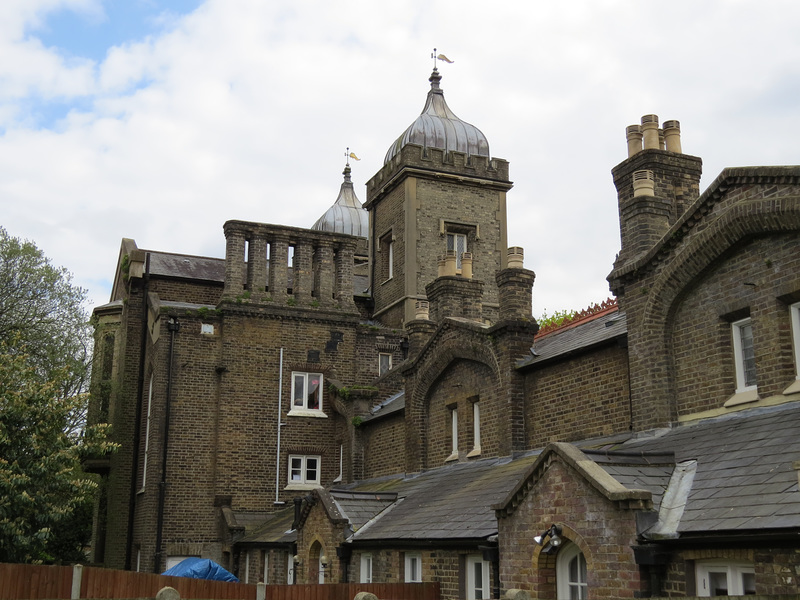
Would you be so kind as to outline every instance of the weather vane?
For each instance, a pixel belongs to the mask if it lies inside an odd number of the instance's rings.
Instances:
[[[361,161],[360,160],[353,152],[350,152],[349,147],[348,148],[347,146],[345,155],[346,159],[346,165],[349,166],[349,159],[351,158],[357,161]]]
[[[433,69],[437,71],[437,60],[441,60],[449,63],[453,63],[454,61],[450,59],[443,54],[437,54],[437,49],[434,47],[431,57],[433,60]]]

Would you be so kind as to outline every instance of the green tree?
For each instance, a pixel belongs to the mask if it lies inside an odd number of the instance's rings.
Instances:
[[[91,355],[91,329],[84,307],[86,292],[72,283],[70,273],[62,268],[56,268],[33,243],[13,238],[0,226],[0,562],[43,562],[76,560],[89,537],[91,522],[88,511],[96,484],[80,470],[80,459],[88,454],[94,456],[114,450],[114,445],[107,442],[107,425],[84,427],[88,397],[86,393]]]

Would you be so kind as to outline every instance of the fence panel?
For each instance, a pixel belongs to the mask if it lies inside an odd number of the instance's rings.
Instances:
[[[175,588],[184,600],[256,600],[257,586],[252,584],[228,583],[90,567],[83,567],[80,594],[82,599],[153,598],[162,587],[169,586]],[[352,600],[359,591],[371,592],[381,600],[440,600],[440,588],[438,583],[407,583],[369,584],[350,583],[346,584],[326,584],[266,585],[266,600]],[[69,600],[71,596],[73,567],[8,564],[0,563],[0,600]]]

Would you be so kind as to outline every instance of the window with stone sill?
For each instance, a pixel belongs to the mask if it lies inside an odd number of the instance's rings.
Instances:
[[[321,464],[321,456],[294,455],[289,455],[288,482],[286,489],[290,490],[294,490],[312,489],[320,486]]]
[[[790,313],[792,340],[795,369],[795,381],[784,393],[791,393],[800,392],[800,301],[789,306]]]
[[[378,374],[379,376],[383,375],[389,371],[392,367],[392,354],[385,352],[380,352],[378,359],[378,367],[379,365]]]
[[[372,554],[368,553],[363,553],[360,558],[360,583],[372,583]]]
[[[406,553],[404,562],[405,570],[404,582],[422,582],[422,573],[421,554],[417,553]]]
[[[291,416],[303,416],[324,417],[323,406],[323,375],[319,373],[292,372],[292,391],[291,408],[288,414]]]
[[[459,455],[458,448],[458,410],[456,405],[452,405],[448,407],[450,410],[451,443],[451,454],[446,458],[446,462],[451,461],[458,460]]]
[[[473,418],[473,447],[467,456],[467,458],[478,456],[481,454],[481,443],[480,420],[480,405],[478,397],[470,398],[472,404]]]
[[[721,560],[719,561],[700,561],[696,563],[696,592],[698,597],[755,595],[755,574],[753,565],[745,562],[734,562]]]
[[[753,337],[752,322],[749,317],[731,323],[732,340],[736,387],[734,395],[724,403],[726,407],[758,400],[755,353]]]
[[[393,241],[394,243],[392,232],[389,232],[380,238],[379,243],[381,274],[384,282],[393,279]]]

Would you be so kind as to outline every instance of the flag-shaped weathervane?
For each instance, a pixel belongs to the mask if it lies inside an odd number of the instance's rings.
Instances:
[[[436,60],[441,60],[448,63],[453,63],[454,61],[449,59],[448,57],[443,54],[437,54],[437,49],[435,48],[434,47],[432,55],[431,53],[431,58],[434,59],[434,69],[436,69]]]
[[[348,166],[349,164],[349,159],[351,158],[357,161],[361,160],[356,156],[354,152],[349,152],[349,146],[346,150],[346,151],[345,155],[348,160],[347,161]]]

